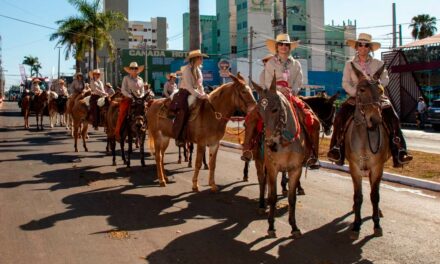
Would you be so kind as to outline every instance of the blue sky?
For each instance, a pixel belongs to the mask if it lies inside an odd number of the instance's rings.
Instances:
[[[6,90],[11,85],[18,83],[20,78],[18,65],[23,61],[23,57],[27,55],[38,56],[43,68],[41,72],[45,76],[50,76],[57,73],[58,51],[55,47],[55,43],[48,40],[56,27],[55,21],[74,15],[76,10],[65,0],[0,0],[0,34],[2,38],[2,52],[3,66],[6,71]],[[421,0],[417,1],[409,0],[373,0],[362,2],[354,0],[324,0],[325,6],[325,22],[329,25],[333,19],[335,24],[340,24],[348,19],[357,21],[358,32],[368,32],[385,47],[390,46],[391,41],[388,34],[392,32],[391,6],[394,1],[397,6],[397,23],[409,23],[413,16],[424,13],[440,18],[439,0]],[[162,16],[167,17],[169,44],[170,49],[182,49],[182,14],[189,11],[189,0],[130,0],[129,7],[129,20],[148,20],[152,17]],[[215,0],[200,0],[200,14],[215,15]],[[73,73],[74,60],[64,60],[63,51],[61,57],[61,72],[66,74]],[[403,24],[402,29],[405,44],[412,41],[408,24]],[[45,26],[45,28],[20,22],[3,16],[7,16]],[[440,20],[437,26],[440,30]],[[28,75],[29,69],[25,68]]]

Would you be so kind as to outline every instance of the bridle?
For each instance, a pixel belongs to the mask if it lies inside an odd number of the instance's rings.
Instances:
[[[237,96],[233,96],[233,105],[239,105],[240,101],[239,100],[243,101],[246,109],[249,107],[250,103],[244,97],[241,93],[241,90],[235,89],[237,88],[233,88],[235,93],[238,93],[238,97],[240,98],[237,98]],[[209,104],[214,112],[215,116],[215,117],[217,120],[221,120],[230,121],[231,119],[232,118],[224,117],[223,114],[215,110],[214,106],[210,103]],[[250,89],[246,84],[245,87],[246,89]],[[234,85],[233,83],[232,85]]]

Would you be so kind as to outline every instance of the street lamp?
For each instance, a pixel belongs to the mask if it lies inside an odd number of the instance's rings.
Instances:
[[[58,81],[60,78],[60,51],[61,47],[59,46],[55,47],[58,48]]]

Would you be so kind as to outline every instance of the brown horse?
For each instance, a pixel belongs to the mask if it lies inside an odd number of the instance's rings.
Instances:
[[[229,119],[237,108],[245,112],[252,110],[256,103],[253,97],[251,90],[245,81],[243,77],[239,74],[236,76],[231,75],[232,82],[222,85],[210,94],[208,100],[199,101],[195,103],[196,110],[193,110],[191,115],[187,124],[188,137],[188,141],[192,142],[197,144],[197,153],[192,187],[193,191],[199,191],[198,181],[198,177],[202,162],[203,153],[207,145],[209,149],[209,183],[212,192],[216,192],[217,188],[214,176],[216,164],[216,159],[219,146],[219,142],[223,137],[226,129],[226,125]],[[158,179],[161,186],[165,186],[168,180],[164,173],[164,155],[172,135],[172,129],[173,121],[167,118],[167,111],[163,111],[165,99],[160,99],[153,102],[147,114],[150,148],[154,147],[156,162]]]
[[[82,136],[84,150],[87,152],[88,150],[86,143],[88,127],[89,120],[88,119],[89,105],[88,107],[87,99],[89,99],[88,95],[90,95],[90,89],[84,92],[76,97],[71,110],[71,115],[73,122],[73,126],[74,144],[75,152],[78,152],[77,143],[80,130],[81,132],[81,138]]]
[[[107,127],[106,131],[107,135],[107,146],[110,146],[110,148],[112,152],[112,165],[116,167],[116,141],[115,130],[119,112],[119,107],[120,101],[118,100],[113,100],[115,101],[110,101],[106,116],[106,123]]]
[[[276,90],[276,80],[274,77],[270,89],[263,89],[257,84],[253,84],[260,96],[260,99],[257,108],[259,114],[263,120],[264,126],[264,166],[267,171],[267,177],[265,177],[268,187],[268,198],[269,210],[268,221],[269,225],[268,232],[269,237],[275,237],[274,219],[275,213],[275,206],[277,201],[276,182],[276,178],[279,171],[287,171],[288,175],[288,180],[289,222],[292,228],[291,234],[296,238],[302,235],[296,224],[295,212],[296,202],[296,191],[298,183],[302,173],[302,168],[305,157],[309,156],[311,149],[306,147],[306,131],[300,127],[298,115],[286,97]]]
[[[36,118],[37,130],[43,130],[43,116],[44,108],[47,106],[48,102],[48,93],[47,91],[43,91],[38,94],[35,94],[32,102],[33,108],[35,112]]]
[[[374,223],[374,236],[382,236],[382,229],[380,225],[379,192],[379,186],[383,174],[384,164],[390,158],[389,138],[387,129],[382,121],[379,86],[380,86],[379,80],[384,68],[379,69],[372,78],[368,78],[353,65],[352,67],[359,80],[357,87],[355,111],[353,119],[346,128],[345,145],[345,150],[354,187],[354,203],[353,207],[355,215],[355,219],[353,224],[351,238],[356,240],[359,236],[360,228],[362,223],[361,214],[361,207],[363,199],[362,190],[362,177],[368,177],[370,182],[371,188],[370,197],[373,208],[372,218]]]
[[[22,99],[21,108],[22,113],[24,117],[24,127],[25,129],[29,129],[29,119],[31,107],[31,96],[29,92],[25,94],[24,94]]]

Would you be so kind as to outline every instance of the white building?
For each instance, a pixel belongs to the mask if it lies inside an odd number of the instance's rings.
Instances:
[[[168,48],[167,39],[167,25],[165,17],[158,17],[152,18],[150,22],[136,21],[129,21],[129,25],[128,29],[130,33],[129,40],[129,49],[141,48],[145,48],[145,44],[148,48],[155,49],[162,49],[164,50]]]

